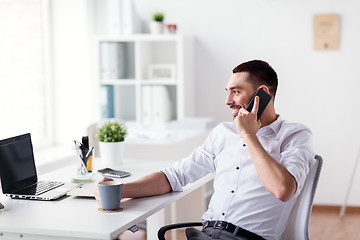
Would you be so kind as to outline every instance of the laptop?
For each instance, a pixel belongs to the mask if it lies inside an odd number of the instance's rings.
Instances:
[[[0,140],[0,173],[2,192],[7,196],[14,198],[42,200],[52,200],[57,199],[65,195],[70,190],[79,186],[79,184],[50,181],[38,181],[37,173],[35,163],[30,133],[2,140]]]

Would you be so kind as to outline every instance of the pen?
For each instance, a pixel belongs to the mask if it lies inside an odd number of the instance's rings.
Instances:
[[[84,174],[88,173],[88,171],[86,165],[85,166],[83,155],[81,150],[79,146],[77,141],[75,139],[74,141],[76,146],[76,150],[79,156],[79,159],[81,163],[81,173]]]
[[[77,150],[77,152],[79,156],[79,160],[81,164],[81,173],[87,173],[87,169],[82,159],[82,158],[81,154],[82,155],[81,151]]]
[[[88,151],[85,157],[86,161],[92,152],[94,148],[95,147],[91,147]]]
[[[92,156],[94,148],[95,147],[91,147],[88,151],[85,158],[88,172],[92,172]]]

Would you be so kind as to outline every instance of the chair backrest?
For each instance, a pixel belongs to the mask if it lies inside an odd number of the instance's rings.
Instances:
[[[293,209],[291,213],[286,227],[282,236],[282,240],[309,240],[309,235],[308,230],[310,218],[314,197],[318,182],[323,162],[322,157],[316,154],[315,158],[316,162],[312,167],[309,172],[303,188],[300,194],[297,199]]]

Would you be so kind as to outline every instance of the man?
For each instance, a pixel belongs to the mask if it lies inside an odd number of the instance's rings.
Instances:
[[[132,183],[123,185],[123,197],[141,197],[162,194],[172,191],[181,191],[183,186],[200,178],[211,172],[216,172],[214,183],[214,193],[209,204],[209,209],[203,214],[204,229],[200,231],[190,227],[186,231],[188,239],[280,239],[288,218],[296,199],[302,188],[310,167],[314,162],[314,154],[311,143],[311,131],[303,125],[284,121],[275,112],[274,101],[278,83],[277,74],[268,63],[258,60],[252,60],[235,67],[226,87],[227,95],[226,104],[232,109],[233,121],[220,123],[209,135],[202,146],[198,147],[189,157],[179,160],[172,166]],[[273,97],[258,121],[257,114],[259,106],[259,97],[256,97],[251,112],[247,112],[246,108],[257,89],[262,89]],[[99,198],[96,192],[98,203]]]

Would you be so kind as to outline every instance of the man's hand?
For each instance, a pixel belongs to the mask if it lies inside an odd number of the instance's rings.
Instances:
[[[240,108],[238,115],[234,118],[234,122],[236,126],[238,132],[241,138],[243,138],[248,135],[256,135],[257,131],[261,128],[261,124],[260,120],[257,120],[257,114],[259,106],[259,98],[260,97],[256,96],[252,110],[249,112],[244,108]]]
[[[94,194],[95,194],[95,198],[100,207],[101,207],[101,202],[98,188],[98,184],[96,184]],[[109,178],[103,178],[100,182],[99,180],[99,184],[101,182],[109,181],[113,181],[113,179]]]

